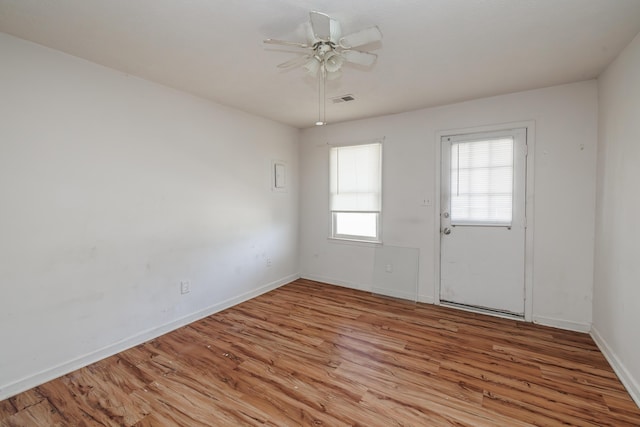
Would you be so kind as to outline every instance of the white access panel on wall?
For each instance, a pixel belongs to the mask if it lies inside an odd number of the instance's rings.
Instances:
[[[271,185],[272,191],[279,192],[286,192],[287,188],[287,180],[286,163],[282,161],[278,160],[274,160],[271,164]]]
[[[416,301],[417,301],[418,273],[419,249],[384,245],[375,248],[375,253],[373,287],[373,292],[384,295]]]

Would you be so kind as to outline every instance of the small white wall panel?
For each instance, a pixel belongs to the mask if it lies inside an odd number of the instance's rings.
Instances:
[[[373,292],[394,297],[417,301],[418,279],[418,269],[419,249],[415,248],[396,247],[384,245],[376,248],[375,252],[374,271],[374,281]]]

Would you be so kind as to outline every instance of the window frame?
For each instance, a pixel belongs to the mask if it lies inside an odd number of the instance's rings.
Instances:
[[[330,239],[372,243],[381,243],[381,211],[346,211],[330,210],[331,220],[331,232]],[[376,215],[376,236],[355,235],[349,234],[337,234],[337,219],[336,214],[341,213],[351,213],[374,214]]]
[[[328,193],[329,197],[329,240],[340,242],[348,242],[374,244],[382,244],[382,214],[383,192],[382,188],[383,172],[383,155],[384,147],[382,138],[358,143],[350,143],[338,145],[331,145],[328,155],[329,159],[329,189]],[[380,210],[347,210],[331,209],[332,153],[332,149],[353,147],[378,144],[380,152],[379,169],[379,186]],[[337,215],[335,215],[341,213],[353,213],[376,214],[376,236],[372,237],[363,235],[341,234],[337,234]]]

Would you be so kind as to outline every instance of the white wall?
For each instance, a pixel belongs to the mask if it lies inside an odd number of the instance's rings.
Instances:
[[[639,34],[598,79],[599,97],[599,135],[598,156],[596,238],[593,335],[635,400],[640,406],[640,228],[638,224],[640,212],[640,36]]]
[[[374,246],[329,242],[328,195],[328,143],[347,143],[385,137],[383,160],[383,240],[386,245],[419,248],[419,299],[428,302],[434,301],[435,253],[437,234],[435,203],[430,207],[420,206],[423,199],[436,200],[436,133],[440,131],[531,120],[535,121],[535,208],[533,290],[533,319],[538,322],[587,332],[591,326],[592,302],[597,124],[597,86],[595,80],[579,83],[483,99],[442,107],[303,130],[300,151],[301,183],[301,274],[305,277],[362,289],[370,290],[373,280]]]
[[[298,262],[298,130],[227,108],[0,33],[0,289],[0,399],[215,311],[296,278]],[[288,162],[289,190],[283,193],[271,192],[270,180],[271,161],[276,159]],[[180,295],[179,281],[191,280],[191,294]]]

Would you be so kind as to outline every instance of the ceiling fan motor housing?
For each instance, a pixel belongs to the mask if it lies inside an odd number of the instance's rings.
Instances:
[[[376,26],[368,28],[343,36],[339,22],[320,12],[312,11],[310,15],[310,20],[307,26],[307,42],[303,43],[272,39],[267,39],[264,43],[278,44],[312,50],[300,60],[296,59],[277,65],[281,68],[288,68],[302,65],[309,74],[315,77],[321,72],[329,79],[333,79],[339,77],[342,65],[347,62],[367,67],[372,66],[378,56],[369,52],[354,50],[354,48],[382,40],[382,34]]]

